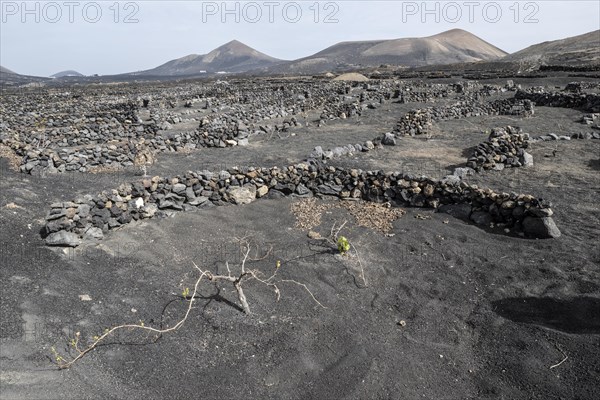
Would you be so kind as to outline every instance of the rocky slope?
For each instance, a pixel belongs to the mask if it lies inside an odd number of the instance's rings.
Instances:
[[[501,61],[512,62],[519,62],[530,63],[538,65],[571,65],[594,64],[600,64],[600,30],[596,30],[588,33],[559,40],[543,42],[526,48],[522,50],[504,57]]]

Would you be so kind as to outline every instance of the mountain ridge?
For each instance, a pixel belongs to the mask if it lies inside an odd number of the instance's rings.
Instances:
[[[318,74],[326,72],[344,72],[369,67],[379,67],[382,63],[402,67],[427,67],[459,65],[508,64],[524,63],[534,67],[544,65],[600,65],[600,30],[558,40],[542,42],[510,54],[469,32],[461,29],[452,29],[431,36],[406,38],[339,42],[309,56],[290,61],[282,60],[260,52],[237,40],[230,41],[205,54],[192,54],[172,60],[148,70],[99,77],[105,80],[111,78],[121,81],[139,77],[151,79],[174,79],[215,74],[220,72],[262,75],[287,75]],[[51,80],[50,78],[21,75],[0,65],[0,81],[16,84]],[[85,81],[97,79],[98,77],[71,77],[75,79],[80,78]],[[74,71],[63,71],[52,76],[55,77],[60,74]]]
[[[537,65],[576,65],[584,63],[593,64],[600,64],[600,30],[597,30],[579,35],[556,40],[538,43],[504,57],[502,61],[511,62],[520,62],[531,63]]]
[[[273,68],[274,72],[285,73],[303,72],[310,73],[316,73],[320,70],[330,70],[349,69],[353,67],[375,67],[381,64],[388,64],[401,65],[407,67],[417,67],[438,64],[447,64],[463,62],[489,61],[499,59],[507,55],[503,50],[462,29],[453,29],[426,37],[416,37],[380,40],[358,41],[346,41],[335,44],[314,54]]]
[[[233,40],[205,54],[192,54],[179,58],[171,60],[155,68],[135,73],[131,75],[161,76],[194,75],[194,74],[227,72],[231,73],[240,72],[246,72],[250,70],[263,68],[283,61],[258,51],[237,40]]]
[[[0,65],[0,73],[9,74],[16,74],[15,72],[11,70]]]

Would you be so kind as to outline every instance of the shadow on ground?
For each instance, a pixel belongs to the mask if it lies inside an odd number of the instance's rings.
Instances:
[[[522,298],[511,298],[495,301],[493,303],[494,310],[500,315],[515,322],[538,325],[574,334],[600,334],[600,299],[589,297],[576,297],[570,300],[564,300],[546,297],[526,297]]]

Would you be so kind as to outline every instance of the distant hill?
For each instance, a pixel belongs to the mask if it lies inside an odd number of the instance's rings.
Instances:
[[[138,72],[115,75],[86,77],[76,71],[62,71],[49,78],[22,75],[0,66],[0,83],[11,86],[32,83],[62,83],[61,78],[67,78],[69,82],[103,82],[139,80],[164,80],[215,74],[221,72],[236,74],[285,75],[306,75],[321,74],[328,71],[343,72],[375,69],[386,63],[390,68],[411,67],[421,70],[439,69],[456,70],[510,70],[521,71],[525,65],[527,71],[535,71],[541,66],[565,66],[571,68],[591,65],[595,68],[600,65],[600,30],[573,37],[536,44],[510,55],[469,32],[459,29],[454,29],[431,36],[420,38],[404,38],[388,40],[356,41],[338,43],[310,56],[291,61],[280,60],[260,52],[236,40],[231,41],[203,55],[193,54],[170,61],[155,68]]]
[[[559,40],[545,42],[534,45],[504,57],[501,61],[510,62],[521,62],[539,65],[574,65],[578,66],[584,64],[600,64],[600,30],[596,30],[588,33]]]
[[[269,72],[280,73],[318,73],[328,70],[341,70],[359,67],[369,67],[387,64],[415,67],[430,65],[441,65],[465,62],[490,61],[505,57],[507,53],[491,44],[468,32],[460,29],[454,29],[435,35],[422,38],[406,38],[387,40],[344,42],[336,44],[308,57],[274,66],[269,68]]]
[[[153,69],[130,74],[133,75],[160,76],[197,75],[204,73],[215,73],[219,72],[240,73],[263,68],[279,63],[281,60],[271,57],[252,48],[236,40],[233,40],[213,50],[207,54],[203,55],[192,54],[178,59],[172,60]]]
[[[0,66],[0,73],[12,74],[16,74],[14,72],[2,66]]]
[[[65,70],[67,71],[62,71],[50,76],[52,78],[72,77],[83,77],[84,75],[76,71],[72,70]]]
[[[42,83],[46,82],[50,80],[50,78],[22,75],[14,72],[4,67],[0,66],[0,84],[8,86],[17,86],[24,85],[32,83]]]

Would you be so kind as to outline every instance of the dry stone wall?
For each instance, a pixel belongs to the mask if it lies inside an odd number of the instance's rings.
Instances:
[[[212,173],[208,171],[189,172],[184,175],[172,177],[146,177],[130,184],[123,184],[116,189],[95,196],[87,195],[69,202],[52,203],[45,224],[46,241],[47,245],[76,246],[84,239],[100,239],[107,232],[135,220],[164,216],[173,211],[187,211],[204,207],[228,204],[246,204],[262,197],[296,196],[300,197],[331,196],[344,200],[364,200],[438,209],[451,213],[459,211],[465,217],[480,225],[501,224],[534,237],[555,237],[561,234],[551,218],[553,214],[549,203],[529,195],[521,195],[514,193],[499,193],[469,185],[453,175],[440,180],[394,172],[390,173],[335,168],[312,163],[303,163],[281,169],[277,168],[258,168],[234,169]]]
[[[533,102],[538,106],[556,107],[567,108],[571,108],[593,113],[600,112],[600,94],[582,93],[546,92],[534,89],[528,90],[520,90],[515,94],[515,98],[521,100],[528,100]]]
[[[531,101],[512,98],[487,102],[467,101],[459,102],[453,105],[441,107],[432,107],[413,110],[407,113],[397,124],[393,132],[395,135],[404,136],[414,136],[428,133],[433,123],[442,120],[456,119],[480,116],[495,115],[514,115],[523,117],[527,117],[534,114],[534,106]]]
[[[525,167],[533,166],[533,157],[525,151],[529,144],[529,134],[521,132],[520,128],[508,126],[504,128],[493,128],[487,141],[479,144],[476,148],[473,154],[468,160],[466,166],[477,171],[486,170],[503,170],[504,168]]]

